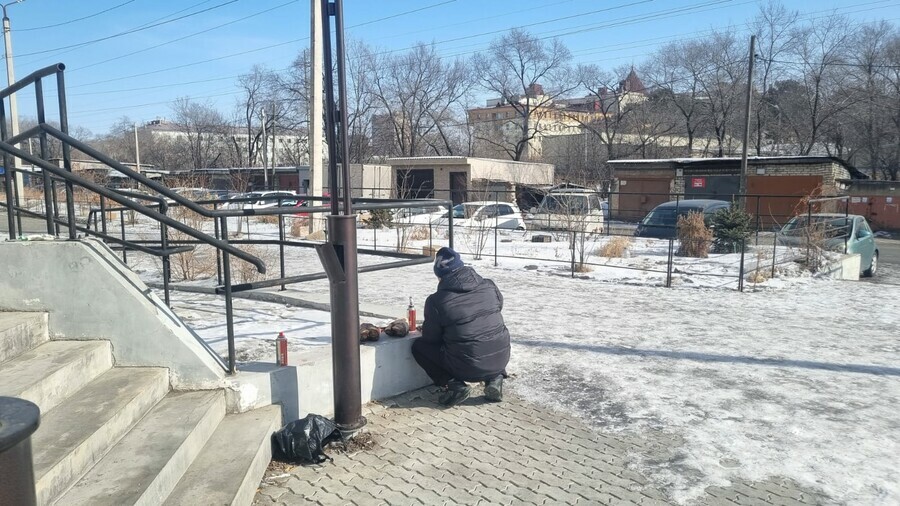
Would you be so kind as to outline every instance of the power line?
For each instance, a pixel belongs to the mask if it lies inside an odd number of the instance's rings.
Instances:
[[[291,4],[297,3],[298,0],[291,0],[281,4],[252,14],[193,33],[158,44],[135,51],[90,64],[78,67],[72,70],[82,70],[135,55],[190,38],[218,29],[253,18],[272,11],[282,8]]]
[[[21,54],[17,56],[24,57],[38,55],[74,48],[80,48],[89,45],[153,28],[184,19],[217,9],[241,0],[229,0],[208,8],[168,20],[128,30],[115,34],[75,44],[44,50]]]
[[[879,68],[900,69],[900,65],[880,64],[864,64],[840,62],[824,62],[820,65],[824,67],[833,66],[869,68]],[[760,60],[772,63],[777,63],[789,65],[804,66],[818,66],[819,64],[814,64],[807,62],[798,62],[769,59],[761,57],[757,54],[756,58]]]
[[[98,16],[134,2],[136,0],[127,0],[127,1],[106,9],[94,13],[86,16],[54,24],[36,27],[24,28],[18,28],[11,31],[18,32],[34,31],[58,27],[92,18]]]

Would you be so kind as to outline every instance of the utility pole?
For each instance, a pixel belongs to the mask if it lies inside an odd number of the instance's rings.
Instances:
[[[262,145],[263,157],[263,164],[264,186],[264,190],[270,190],[269,185],[267,165],[268,157],[267,150],[268,138],[266,128],[266,122],[267,122],[265,109],[261,110],[262,124],[262,137],[263,141]]]
[[[5,47],[6,68],[7,72],[8,84],[10,86],[15,83],[13,57],[11,42],[11,38],[10,21],[7,14],[7,7],[19,3],[25,0],[15,0],[17,1],[2,4],[2,11],[3,15],[2,22]],[[23,198],[24,192],[23,175],[17,170],[20,166],[20,160],[13,156],[13,170],[7,170],[7,178],[15,174],[14,181],[17,195],[19,199]],[[9,99],[11,122],[11,135],[16,136],[19,132],[19,122],[17,110],[17,106],[16,93],[9,94]],[[15,214],[10,207],[10,215]]]
[[[311,0],[310,71],[309,81],[310,85],[310,97],[309,112],[310,116],[308,137],[309,149],[309,195],[316,197],[322,196],[323,172],[323,153],[322,149],[323,139],[323,89],[322,85],[323,71],[323,56],[322,9],[321,0]],[[322,219],[316,212],[309,216],[309,233],[324,230],[324,224]],[[310,201],[311,206],[319,205],[314,201]]]
[[[742,196],[740,200],[741,208],[745,208],[745,198],[743,197],[747,191],[748,165],[748,149],[750,130],[751,107],[752,99],[755,53],[756,36],[752,35],[750,41],[748,76],[745,106],[745,116],[743,138],[739,192]]]
[[[138,134],[137,124],[134,124],[134,133],[135,149],[136,171],[137,173],[141,173],[140,158],[140,152]]]
[[[276,112],[276,105],[273,100],[272,109],[272,118],[273,124],[271,128],[272,134],[272,149],[271,162],[273,182],[274,189],[278,191],[278,177],[276,173],[276,166],[277,168],[276,159],[277,144],[276,141],[276,127],[275,127],[277,115]]]

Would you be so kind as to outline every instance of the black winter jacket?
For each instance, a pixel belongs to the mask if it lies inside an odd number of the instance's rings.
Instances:
[[[482,381],[505,371],[510,355],[510,337],[502,316],[503,297],[493,281],[481,277],[470,267],[464,267],[439,280],[438,291],[427,298],[424,309],[424,318],[421,340],[441,343],[446,367],[455,378],[465,381]]]

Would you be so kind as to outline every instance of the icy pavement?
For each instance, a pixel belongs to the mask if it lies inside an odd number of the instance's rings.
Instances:
[[[779,475],[824,492],[835,501],[857,504],[898,504],[900,498],[900,427],[896,416],[900,398],[900,314],[894,306],[900,295],[900,286],[810,280],[787,289],[749,292],[687,288],[669,289],[613,284],[489,266],[489,262],[479,262],[478,270],[495,280],[506,297],[504,314],[513,337],[512,388],[527,400],[575,414],[600,431],[640,433],[662,430],[683,441],[673,458],[660,460],[635,451],[631,456],[635,464],[674,499],[684,501],[701,495],[708,486],[726,486],[731,480],[760,481]],[[361,299],[402,306],[409,295],[421,303],[437,284],[428,265],[361,276]]]
[[[900,400],[900,314],[895,307],[900,291],[896,284],[798,279],[787,288],[740,292],[726,289],[680,288],[671,289],[569,278],[551,269],[529,270],[503,259],[498,269],[489,260],[475,263],[479,271],[496,281],[506,297],[504,312],[514,342],[510,387],[526,401],[574,414],[602,434],[615,433],[640,438],[666,433],[666,458],[633,449],[627,459],[669,497],[683,502],[731,484],[784,478],[828,495],[834,502],[856,504],[900,504],[900,424],[895,417]],[[313,346],[328,334],[326,313],[236,300],[239,316],[237,333],[271,339],[279,329],[295,328]],[[428,265],[360,275],[361,300],[404,309],[411,295],[419,307],[437,283]],[[196,313],[195,325],[206,321],[202,315],[221,302],[190,295],[188,308]],[[201,335],[223,335],[224,318],[200,326]],[[295,290],[327,293],[326,281],[297,284]],[[315,263],[297,258],[296,269],[319,269]],[[259,352],[268,355],[271,341],[259,341]],[[886,267],[886,279],[896,279]]]

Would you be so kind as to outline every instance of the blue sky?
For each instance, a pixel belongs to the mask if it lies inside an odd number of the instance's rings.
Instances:
[[[16,77],[22,77],[37,69],[60,61],[66,64],[70,126],[78,125],[100,134],[123,115],[140,122],[171,115],[170,103],[179,96],[210,101],[229,114],[237,97],[236,78],[257,63],[273,69],[285,68],[308,41],[310,0],[26,0],[7,7],[11,23]],[[519,26],[541,36],[559,36],[574,53],[575,61],[596,63],[609,69],[642,61],[659,45],[672,40],[697,36],[715,27],[742,30],[758,10],[759,1],[748,0],[344,0],[347,35],[386,50],[402,49],[419,42],[436,42],[441,55],[466,57],[487,47],[502,31]],[[814,19],[835,10],[856,19],[900,21],[900,0],[782,0],[784,5]],[[18,97],[20,116],[34,116],[34,94],[24,90]]]

